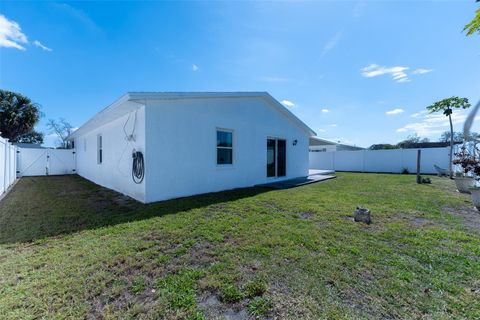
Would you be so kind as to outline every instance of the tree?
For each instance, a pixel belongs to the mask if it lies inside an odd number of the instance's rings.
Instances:
[[[452,120],[451,116],[453,112],[453,109],[466,109],[471,106],[467,98],[461,98],[454,96],[441,100],[434,103],[426,108],[430,113],[441,112],[449,118],[450,130],[451,135],[450,136],[450,155],[449,153],[450,160],[449,162],[450,178],[453,178],[452,161],[453,155],[454,133]]]
[[[398,149],[398,147],[397,145],[387,144],[374,144],[369,147],[370,150],[379,150],[394,149]]]
[[[459,142],[468,141],[476,139],[480,138],[480,134],[473,132],[469,133],[469,135],[465,137],[463,132],[454,132],[453,136],[454,138],[454,142]],[[439,139],[440,142],[450,142],[451,132],[447,131],[446,131],[441,134],[441,135]]]
[[[43,142],[43,137],[41,133],[35,132],[34,127],[39,120],[41,115],[38,105],[32,102],[29,98],[18,93],[0,89],[0,133],[2,137],[14,142],[19,142],[22,137],[35,136],[37,141]]]
[[[55,133],[58,137],[60,143],[59,148],[61,148],[65,149],[69,148],[69,143],[67,139],[69,135],[73,132],[73,128],[64,118],[60,118],[58,122],[52,119],[49,120],[46,126],[50,131],[51,133]]]
[[[451,136],[452,134],[450,131],[446,131],[442,133],[439,139],[440,142],[448,142],[451,140]],[[463,133],[459,132],[454,132],[453,135],[453,138],[454,142],[460,142],[464,140],[463,137]]]
[[[412,145],[420,143],[425,143],[430,142],[428,138],[423,138],[419,137],[415,132],[415,134],[408,136],[407,139],[404,140],[398,143],[397,146],[399,148],[407,148],[411,146]]]
[[[472,34],[476,33],[480,34],[480,9],[478,9],[477,8],[475,17],[464,27],[463,31],[467,31],[467,36],[474,35]],[[480,2],[480,0],[477,0],[477,2]]]
[[[36,131],[31,131],[33,132],[30,132],[21,136],[20,137],[18,141],[18,142],[23,143],[42,144],[44,139],[44,134]]]

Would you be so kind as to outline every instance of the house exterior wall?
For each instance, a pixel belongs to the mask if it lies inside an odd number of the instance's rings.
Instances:
[[[158,100],[147,101],[145,109],[146,128],[146,190],[145,201],[150,202],[197,194],[252,186],[258,184],[308,175],[308,134],[263,99],[253,98],[204,98],[202,99]],[[279,178],[266,178],[267,150],[267,137],[285,139],[287,147],[287,176]],[[233,130],[233,165],[216,165],[216,128]],[[293,140],[297,140],[297,144],[293,147]]]
[[[145,184],[148,179],[146,176],[142,184],[135,184],[132,179],[132,153],[133,149],[142,152],[146,156],[145,139],[145,107],[133,102],[125,102],[139,106],[136,110],[85,133],[75,138],[76,160],[76,170],[79,175],[100,185],[120,192],[140,201],[145,202]],[[98,164],[97,144],[99,134],[102,136],[102,163]],[[135,141],[128,141],[124,132],[131,134],[134,130]]]

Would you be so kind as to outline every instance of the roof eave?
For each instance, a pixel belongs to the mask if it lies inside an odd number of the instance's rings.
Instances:
[[[75,131],[68,136],[66,140],[71,140],[75,138],[79,135],[79,132],[82,132],[82,128],[84,128],[97,119],[101,115],[108,111],[125,102],[130,100],[131,98],[130,94],[128,91],[127,93],[123,95],[112,103],[100,111],[96,114],[80,127]]]

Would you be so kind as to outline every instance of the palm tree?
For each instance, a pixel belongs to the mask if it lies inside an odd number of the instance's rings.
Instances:
[[[39,121],[40,113],[38,105],[34,103],[27,97],[17,93],[5,90],[0,90],[0,132],[1,136],[13,142],[17,142],[30,134],[35,133],[34,128],[35,124]]]
[[[453,154],[454,135],[452,119],[451,116],[453,112],[453,109],[466,109],[471,106],[467,98],[460,98],[456,96],[448,98],[438,101],[427,107],[427,110],[431,113],[438,112],[442,111],[444,115],[449,118],[450,130],[450,149],[449,160],[450,158],[449,164],[450,178],[453,178],[452,162]]]
[[[480,35],[480,9],[478,9],[477,8],[475,17],[473,18],[471,22],[470,22],[464,27],[463,31],[467,31],[467,36],[473,35],[475,33],[479,33]],[[476,2],[480,2],[480,0],[476,0]]]

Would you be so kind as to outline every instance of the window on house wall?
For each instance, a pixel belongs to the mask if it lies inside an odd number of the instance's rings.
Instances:
[[[100,164],[101,164],[103,160],[103,156],[102,135],[98,135],[97,138],[97,163]]]
[[[233,131],[229,130],[217,130],[217,142],[216,146],[217,152],[217,165],[226,165],[233,164]]]

